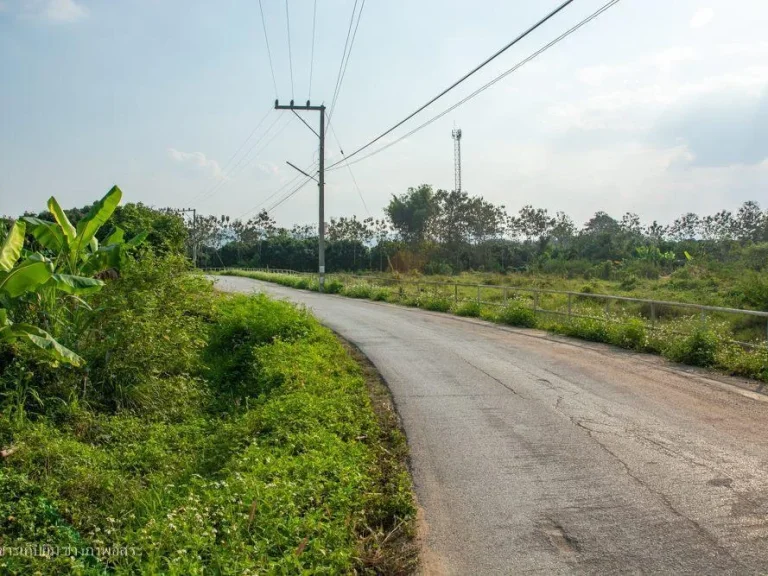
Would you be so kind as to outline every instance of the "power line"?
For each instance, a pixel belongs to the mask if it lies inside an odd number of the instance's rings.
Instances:
[[[406,134],[374,151],[348,164],[354,164],[369,158],[391,147],[421,130],[473,98],[520,68],[537,57],[599,16],[604,12],[619,2],[621,0],[611,0],[589,16],[556,38],[512,67],[461,100],[428,120]],[[351,155],[329,166],[329,170],[346,161]]]
[[[313,18],[312,31],[312,47],[311,52],[310,73],[309,80],[308,99],[311,99],[311,91],[313,75],[314,52],[315,46],[315,33],[316,27],[317,5],[317,0],[314,0]]]
[[[289,60],[289,64],[291,83],[291,98],[294,99],[294,85],[292,63],[291,38],[290,32],[290,28],[289,9],[288,0],[285,1],[286,12],[287,36],[288,44]]]
[[[294,118],[289,117],[289,120],[282,125],[272,136],[242,167],[238,173],[242,173],[280,134],[284,131]],[[243,159],[258,145],[258,141],[257,143],[253,145],[249,151],[242,159]],[[263,140],[266,134],[259,140]]]
[[[361,6],[356,23],[345,61],[343,59],[343,69],[338,83],[338,87],[332,103],[328,117],[328,123],[330,127],[332,117],[334,112],[344,79],[351,54],[354,44],[357,32],[366,0],[362,0]]]
[[[355,176],[348,162],[346,166],[348,169],[356,190],[369,217],[373,217],[363,196]],[[343,157],[344,155],[343,149],[336,134],[334,129],[330,125],[330,120],[329,123],[329,127],[332,134],[336,142]]]
[[[348,28],[348,30],[343,51],[333,95],[332,102],[330,108],[331,112],[335,107],[337,98],[340,87],[340,83],[350,38],[357,8],[358,0],[355,0]]]
[[[261,119],[256,126],[244,141],[240,145],[235,152],[229,159],[222,170],[222,177],[225,177],[228,167],[242,149],[253,136],[272,111],[271,107]],[[195,201],[199,198],[211,192],[209,190],[202,192],[192,199],[191,202]],[[213,186],[214,190],[218,184]]]
[[[238,219],[250,214],[264,206],[268,201],[276,196],[284,190],[294,184],[297,180],[301,178],[301,174],[297,174],[290,180],[281,186],[255,206],[251,208],[237,217]],[[306,167],[305,171],[313,170],[317,163],[318,162],[314,161]]]
[[[422,111],[484,67],[507,50],[529,35],[557,14],[575,0],[567,0],[558,7],[525,31],[519,35],[505,46],[460,78],[455,82],[393,126],[353,152],[346,159],[350,159],[387,135]]]
[[[275,94],[276,99],[278,94],[274,69],[268,37],[262,3],[262,0],[259,0],[259,3],[264,34],[265,40],[269,61]]]
[[[276,203],[272,205],[268,210],[267,208],[267,213],[270,213],[290,198],[303,188],[303,187],[313,179],[309,178],[305,178],[304,181],[287,195]]]
[[[243,166],[242,163],[250,154],[266,137],[279,119],[279,116],[269,127],[265,132],[248,150],[238,161],[232,168],[230,172],[227,176],[232,176],[242,173],[269,145],[274,139],[282,133],[290,122],[290,119],[265,143],[263,147],[256,152]],[[229,177],[220,181],[218,185],[211,190],[200,202],[207,202],[225,183],[229,181]],[[242,165],[241,169],[235,173],[235,170]]]

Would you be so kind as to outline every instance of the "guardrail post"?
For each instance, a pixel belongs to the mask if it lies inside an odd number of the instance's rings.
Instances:
[[[539,295],[538,291],[534,291],[533,309],[534,315],[536,314],[538,306],[539,300]]]
[[[703,309],[700,314],[700,317],[702,326],[706,325],[706,313]]]
[[[455,283],[454,286],[454,297],[455,303],[458,303],[458,283]]]
[[[655,328],[656,320],[656,312],[655,303],[651,302],[650,306],[651,322],[652,327]]]
[[[479,284],[477,287],[477,297],[476,299],[478,304],[480,303],[481,295],[481,289]]]
[[[570,322],[572,319],[572,294],[568,293],[568,321]]]
[[[606,300],[605,309],[605,316],[608,317],[610,316],[610,304],[611,300]]]
[[[507,305],[508,299],[508,287],[505,285],[503,288],[503,301],[505,306]]]

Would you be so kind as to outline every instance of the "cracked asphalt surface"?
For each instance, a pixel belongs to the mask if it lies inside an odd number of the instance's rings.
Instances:
[[[248,292],[257,290],[307,305],[324,324],[361,348],[389,384],[409,441],[416,492],[424,515],[424,572],[430,574],[768,574],[768,397],[743,391],[652,357],[570,340],[543,337],[543,332],[504,329],[481,322],[384,304],[294,290],[243,278],[218,278],[221,290]]]

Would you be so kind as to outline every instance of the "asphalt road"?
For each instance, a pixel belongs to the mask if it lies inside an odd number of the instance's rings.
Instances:
[[[426,525],[424,571],[433,574],[768,574],[768,399],[670,365],[660,359],[576,341],[547,338],[541,332],[505,329],[481,322],[384,304],[294,290],[242,278],[220,278],[220,289],[248,292],[256,289],[308,305],[322,322],[358,346],[377,367],[389,385],[409,441],[415,487]]]

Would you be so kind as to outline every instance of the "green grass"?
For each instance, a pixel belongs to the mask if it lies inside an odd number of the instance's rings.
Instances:
[[[572,319],[566,318],[567,296],[540,293],[537,314],[533,313],[533,295],[522,288],[532,286],[562,290],[574,290],[584,294],[622,294],[621,283],[593,280],[585,285],[583,279],[568,279],[527,275],[464,274],[458,277],[418,276],[408,278],[412,283],[380,288],[373,277],[362,285],[359,278],[335,274],[333,281],[343,285],[342,293],[443,312],[451,312],[459,316],[476,317],[496,323],[525,328],[538,328],[562,335],[613,345],[630,350],[660,354],[673,361],[692,365],[710,367],[730,374],[768,381],[768,346],[765,342],[765,324],[762,319],[736,318],[715,314],[709,314],[703,329],[701,320],[688,309],[667,305],[655,305],[655,322],[652,327],[650,305],[613,301],[606,310],[604,302],[587,296],[572,297]],[[632,287],[632,296],[694,303],[700,295],[706,304],[733,304],[735,296],[713,291],[711,277],[703,279],[684,269],[661,281],[637,280],[623,283],[625,288]],[[481,282],[488,286],[481,289],[481,298],[486,304],[476,302],[477,290],[474,286],[458,286],[458,302],[454,300],[454,287],[440,282]],[[237,275],[284,283],[285,276],[237,271]],[[757,300],[763,293],[763,284],[749,277],[750,294]],[[733,338],[762,343],[751,349],[732,343]],[[398,276],[388,276],[379,282],[392,283]],[[559,315],[548,314],[546,310],[559,311]],[[378,295],[386,289],[386,296]]]
[[[99,298],[104,310],[96,324],[104,328],[122,325],[123,330],[112,333],[107,356],[102,341],[84,346],[92,377],[85,381],[79,372],[37,365],[20,356],[0,370],[3,395],[0,435],[4,445],[17,448],[0,466],[0,538],[4,547],[38,543],[87,549],[119,547],[124,555],[61,555],[51,559],[7,555],[0,558],[2,574],[299,574],[378,573],[382,566],[411,567],[415,558],[408,548],[394,549],[386,536],[396,530],[410,537],[415,513],[410,480],[400,451],[391,448],[396,431],[381,425],[374,412],[363,371],[334,335],[303,309],[261,296],[217,296],[206,282],[150,258],[110,285]],[[39,384],[40,402],[19,392],[12,402],[10,394],[30,378]]]

